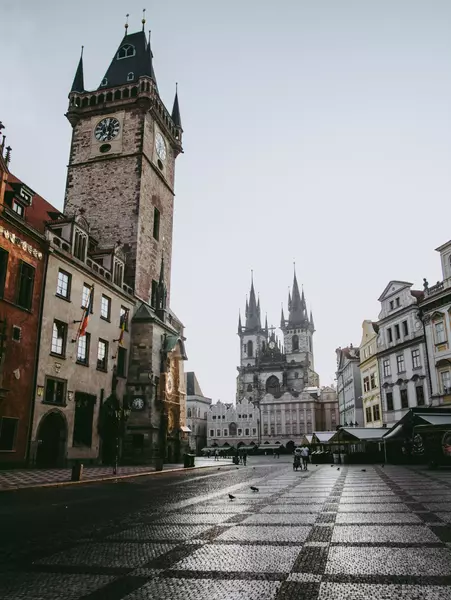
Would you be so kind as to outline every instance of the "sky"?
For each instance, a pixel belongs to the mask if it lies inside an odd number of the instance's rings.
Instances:
[[[450,239],[451,153],[451,2],[444,0],[219,0],[107,1],[1,0],[0,9],[3,54],[0,114],[12,152],[11,171],[58,208],[62,208],[71,131],[63,113],[81,49],[84,44],[85,87],[97,88],[122,37],[125,14],[129,13],[130,32],[140,30],[143,6],[152,35],[155,70],[162,99],[170,110],[177,80],[184,133],[184,153],[177,158],[171,306],[186,327],[188,361],[184,369],[195,371],[204,395],[227,402],[234,402],[239,359],[238,310],[243,312],[252,269],[264,316],[267,311],[269,324],[279,325],[281,302],[287,311],[287,294],[293,278],[293,262],[315,320],[315,367],[324,386],[334,382],[337,346],[360,345],[362,320],[378,318],[380,294],[391,279],[409,281],[421,289],[424,276],[432,284],[441,279],[439,255],[433,250]]]

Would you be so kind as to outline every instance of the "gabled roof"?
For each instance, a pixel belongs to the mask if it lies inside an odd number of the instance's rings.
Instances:
[[[197,395],[198,396],[203,396],[203,394],[199,384],[196,376],[194,372],[188,372],[185,374],[186,380],[186,392],[187,396]]]
[[[378,299],[379,302],[381,302],[392,295],[407,287],[412,287],[413,283],[397,280],[391,280],[387,285],[381,295]],[[395,287],[395,289],[391,290],[392,287]]]
[[[25,222],[38,232],[44,233],[46,223],[54,219],[55,214],[61,215],[61,213],[58,209],[49,203],[42,197],[33,191],[33,195],[31,205],[26,207],[25,216]],[[15,193],[14,189],[15,185],[27,185],[17,177],[10,173],[8,175],[6,190],[6,193]]]

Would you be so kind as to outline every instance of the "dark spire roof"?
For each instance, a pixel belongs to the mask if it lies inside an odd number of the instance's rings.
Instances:
[[[159,280],[157,288],[156,301],[156,308],[158,316],[163,319],[163,314],[166,309],[167,299],[167,289],[165,284],[164,275],[164,257],[162,252],[161,260]]]
[[[281,319],[280,326],[282,330],[285,326],[285,320],[283,306],[282,304],[281,311]]]
[[[314,322],[313,317],[312,310],[310,310],[310,324],[312,329],[314,330]]]
[[[241,314],[239,311],[238,331],[238,334],[241,334],[242,332],[242,325],[241,318]]]
[[[181,118],[180,113],[178,97],[178,87],[176,83],[176,90],[173,107],[172,112],[172,120],[177,128],[183,129],[182,128]]]
[[[142,76],[147,76],[152,78],[156,84],[155,74],[153,68],[152,60],[153,56],[150,46],[150,40],[148,43],[144,30],[127,35],[127,33],[122,40],[114,56],[102,82],[99,89],[108,88],[135,82]]]
[[[259,309],[257,304],[254,286],[252,277],[251,286],[249,300],[249,304],[247,305],[246,322],[245,326],[246,330],[253,330],[260,329],[261,327]]]
[[[85,91],[84,84],[83,61],[83,45],[82,47],[81,54],[76,72],[71,88],[71,92],[80,92],[80,93]]]
[[[308,318],[304,294],[302,290],[302,298],[299,291],[299,289],[296,274],[294,271],[293,287],[293,291],[291,301],[291,305],[289,309],[289,316],[288,323],[289,327],[304,326],[302,325],[308,324]]]

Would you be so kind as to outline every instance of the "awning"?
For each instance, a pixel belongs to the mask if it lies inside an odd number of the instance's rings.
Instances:
[[[269,450],[279,449],[284,446],[281,444],[264,444],[258,447],[260,448],[258,449]]]
[[[258,446],[256,445],[244,445],[242,446],[237,447],[238,452],[239,451],[242,450],[252,450],[258,448]]]
[[[403,424],[398,424],[385,435],[383,436],[383,440],[392,439],[399,436],[402,432],[403,428]]]
[[[420,417],[423,420],[432,425],[451,425],[451,413],[449,414],[417,414],[416,416]]]
[[[183,426],[179,429],[183,432],[186,433],[190,433],[191,431],[191,429],[190,428],[186,426]]]
[[[360,427],[356,428],[349,428],[341,427],[329,440],[329,444],[339,444],[344,442],[355,443],[361,441],[361,442],[370,441],[380,441],[387,430],[384,428],[364,428]]]

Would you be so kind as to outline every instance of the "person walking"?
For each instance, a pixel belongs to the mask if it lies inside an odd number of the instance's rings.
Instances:
[[[246,466],[247,462],[247,452],[245,451],[243,451],[243,465]]]
[[[306,446],[304,446],[301,451],[301,455],[303,467],[303,470],[307,470],[308,461],[309,453],[309,448]]]
[[[220,460],[219,459],[219,453],[217,449],[216,449],[214,454],[215,460],[216,461]]]

